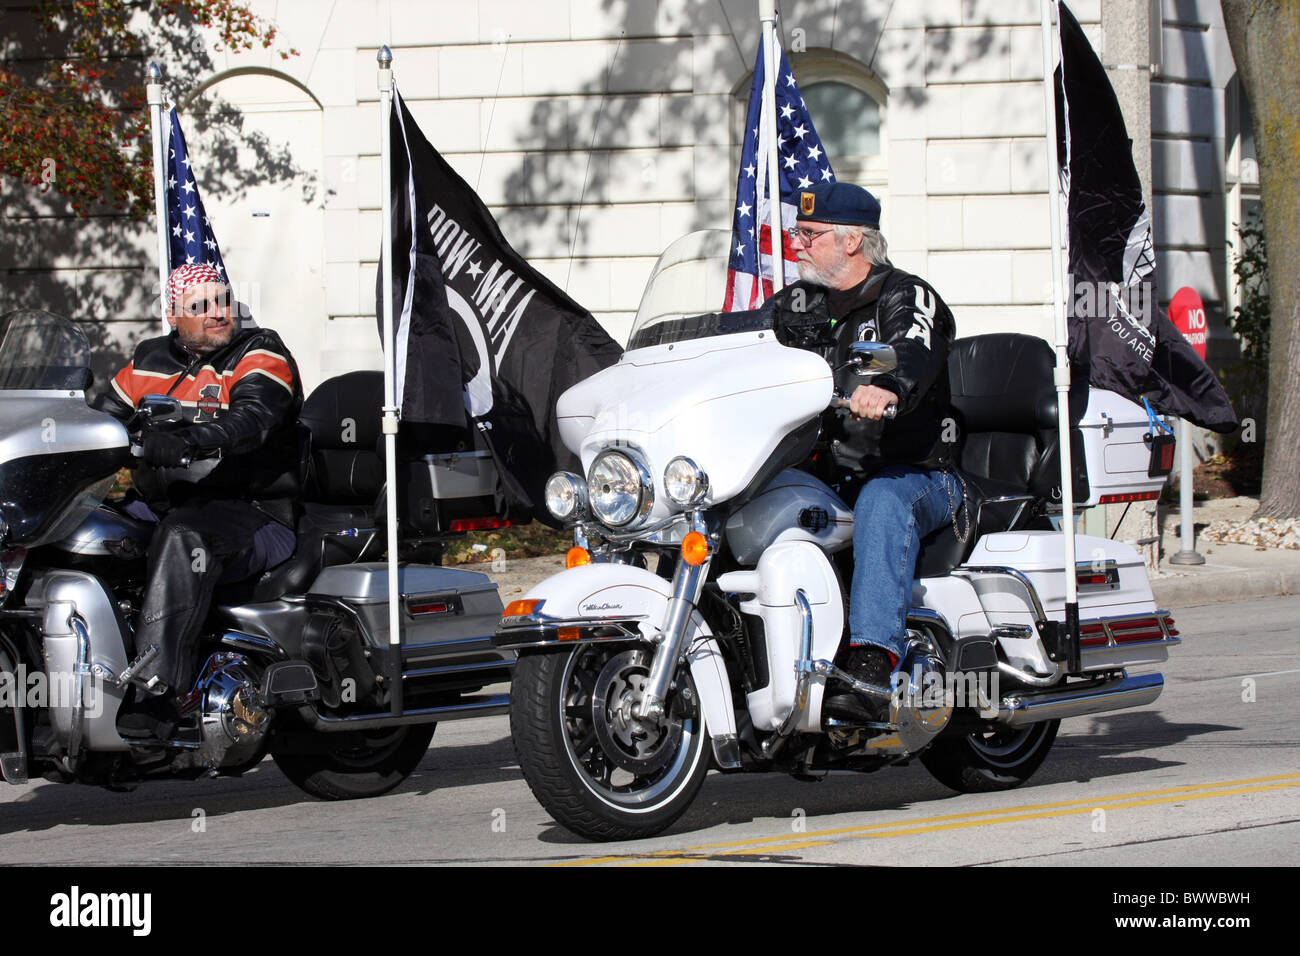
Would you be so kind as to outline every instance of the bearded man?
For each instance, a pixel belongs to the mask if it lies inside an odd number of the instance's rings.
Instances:
[[[849,501],[854,493],[854,564],[849,607],[849,646],[844,667],[858,679],[888,689],[907,642],[906,623],[921,538],[954,521],[963,500],[963,482],[952,465],[954,440],[947,364],[956,326],[951,312],[929,283],[890,264],[885,239],[880,231],[881,204],[869,191],[850,183],[822,183],[799,193],[800,211],[788,237],[797,254],[800,280],[771,298],[764,307],[775,310],[777,326],[830,328],[823,340],[828,360],[836,367],[847,362],[854,341],[879,341],[894,347],[898,367],[863,384],[849,367],[836,376],[839,392],[850,399],[850,408],[827,420],[836,484]],[[822,706],[825,715],[851,721],[882,720],[884,709],[850,693],[830,693]],[[896,418],[885,418],[889,407],[896,406]]]

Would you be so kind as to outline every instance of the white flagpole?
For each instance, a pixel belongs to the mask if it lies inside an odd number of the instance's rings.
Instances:
[[[167,234],[166,194],[165,190],[166,166],[167,119],[164,110],[164,93],[161,81],[161,71],[156,63],[150,63],[148,70],[149,82],[146,87],[148,105],[150,109],[157,240],[160,314],[164,331],[169,329],[165,291],[169,270],[169,242]]]
[[[391,712],[396,716],[403,713],[401,670],[400,592],[399,588],[396,443],[399,407],[395,391],[395,367],[393,286],[393,262],[391,188],[391,110],[393,97],[392,52],[385,44],[377,54],[381,117],[381,157],[382,287],[384,375],[384,405],[382,409],[382,428],[385,444],[388,565],[389,652],[387,672],[390,683]]]
[[[775,0],[760,0],[760,19],[762,24],[765,65],[765,80],[762,98],[761,122],[765,122],[768,142],[767,163],[768,167],[769,219],[772,236],[771,253],[774,293],[784,288],[783,232],[782,227],[779,176],[779,163],[775,93],[779,63],[775,26]],[[761,289],[761,253],[759,254],[759,280]]]
[[[1054,377],[1058,398],[1058,420],[1065,557],[1065,585],[1066,623],[1071,633],[1071,645],[1077,653],[1078,615],[1077,572],[1071,452],[1069,396],[1071,377],[1068,355],[1068,326],[1066,318],[1061,218],[1061,199],[1057,142],[1054,74],[1055,64],[1056,35],[1051,21],[1057,0],[1041,0],[1041,22],[1044,78],[1043,82],[1047,145],[1052,263],[1052,279],[1057,361]]]

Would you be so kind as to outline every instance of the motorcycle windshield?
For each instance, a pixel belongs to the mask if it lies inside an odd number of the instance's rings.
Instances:
[[[771,313],[759,310],[725,313],[712,313],[690,316],[661,316],[643,326],[634,326],[628,342],[628,351],[660,345],[753,331],[760,331],[772,328]]]
[[[770,316],[758,310],[727,313],[712,311],[723,304],[726,290],[729,232],[722,230],[703,230],[688,234],[673,242],[659,258],[644,291],[628,340],[627,351],[743,332],[771,329]]]
[[[84,390],[91,381],[89,344],[83,331],[71,320],[51,313],[33,310],[19,310],[0,317],[0,390]]]

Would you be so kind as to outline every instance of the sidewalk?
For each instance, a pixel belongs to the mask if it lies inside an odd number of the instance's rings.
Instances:
[[[1198,502],[1193,509],[1193,523],[1198,535],[1194,548],[1207,562],[1202,565],[1180,565],[1170,563],[1170,558],[1181,550],[1181,523],[1178,505],[1160,508],[1162,538],[1158,569],[1151,582],[1157,605],[1167,609],[1300,593],[1300,550],[1278,548],[1258,549],[1250,545],[1216,543],[1200,539],[1199,534],[1212,520],[1245,520],[1254,513],[1259,501],[1251,496]]]
[[[1171,564],[1169,558],[1180,551],[1180,518],[1177,505],[1160,507],[1161,532],[1160,561],[1151,582],[1157,606],[1168,609],[1300,593],[1300,550],[1273,548],[1261,551],[1249,545],[1214,543],[1197,539],[1196,549],[1207,561],[1199,566]],[[565,567],[563,555],[507,561],[502,571],[493,571],[490,564],[464,565],[465,569],[484,572],[498,584],[504,605],[522,597],[531,587]],[[1214,520],[1243,520],[1253,515],[1258,499],[1241,497],[1200,502],[1193,508],[1194,524],[1198,532]],[[1146,515],[1135,504],[1117,530],[1108,525],[1107,532],[1131,543],[1142,536]]]

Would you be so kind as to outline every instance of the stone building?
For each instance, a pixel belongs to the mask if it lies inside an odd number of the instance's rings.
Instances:
[[[514,247],[600,319],[617,339],[625,337],[656,259],[677,239],[699,230],[729,228],[746,100],[760,33],[755,0],[252,0],[299,54],[282,61],[273,50],[226,54],[200,36],[200,73],[168,76],[228,269],[261,321],[278,329],[299,359],[309,388],[330,374],[379,363],[373,296],[380,238],[379,123],[375,54],[381,43],[393,47],[396,82],[425,133],[488,204]],[[786,0],[779,4],[785,48],[839,178],[861,182],[880,194],[893,261],[928,278],[954,307],[960,334],[1023,329],[1051,338],[1047,187],[1039,0]],[[1184,284],[1198,289],[1211,313],[1211,361],[1229,359],[1237,349],[1222,320],[1233,304],[1229,243],[1256,194],[1252,149],[1217,0],[1071,0],[1121,95],[1155,223],[1162,303]],[[45,307],[104,322],[106,366],[158,323],[151,315],[156,279],[152,228],[103,215],[86,224],[69,220],[56,201],[8,184],[0,217],[0,308]],[[217,97],[240,111],[243,142],[261,142],[255,155],[209,133]],[[6,32],[21,27],[25,3],[5,2]]]

